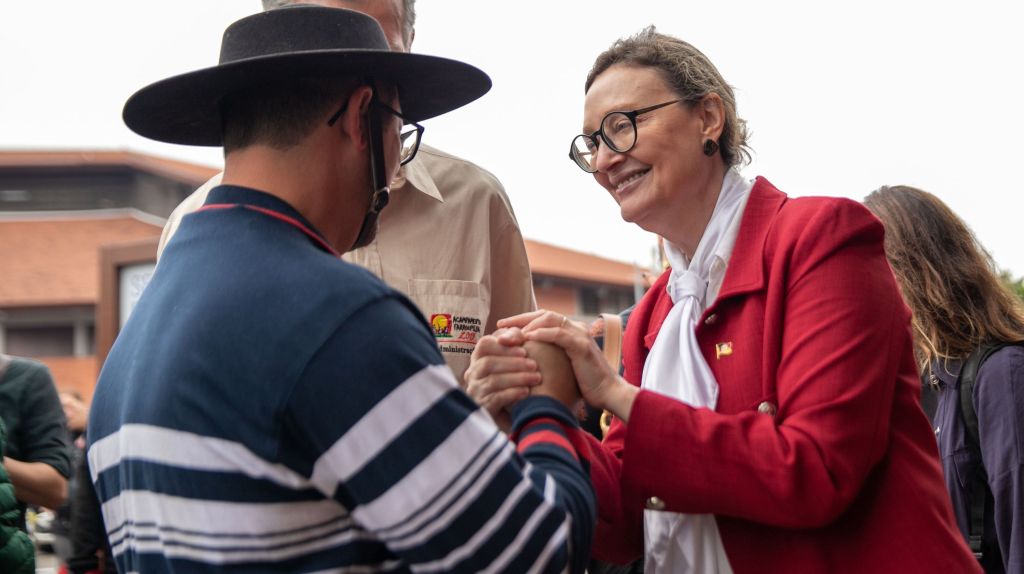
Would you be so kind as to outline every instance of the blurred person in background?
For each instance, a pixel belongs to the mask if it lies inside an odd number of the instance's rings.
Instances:
[[[885,224],[885,250],[904,297],[911,309],[915,348],[925,380],[937,390],[937,405],[933,423],[946,481],[958,525],[987,572],[1024,573],[1024,303],[999,279],[992,259],[965,223],[944,203],[931,193],[908,186],[885,186],[869,194],[863,203]]]
[[[20,524],[23,529],[26,505],[31,505],[54,509],[60,507],[67,498],[68,478],[71,472],[71,460],[64,413],[49,369],[39,361],[0,354],[0,417],[7,426],[7,443],[3,453],[5,467],[20,503]]]
[[[35,549],[32,541],[24,531],[22,525],[19,504],[15,494],[15,489],[2,463],[0,463],[0,572],[7,574],[31,574],[35,572]],[[5,447],[7,437],[6,426],[0,417],[0,452]]]
[[[75,391],[63,390],[58,393],[67,422],[67,433],[71,451],[71,466],[74,470],[84,457],[85,435],[88,411],[88,406],[82,399],[81,395]],[[62,563],[66,563],[72,555],[72,546],[71,537],[73,506],[77,498],[77,491],[82,484],[73,469],[68,482],[68,492],[66,501],[54,510],[54,519],[52,523],[53,543],[54,553]]]
[[[919,387],[906,307],[884,256],[882,225],[861,205],[848,199],[816,197],[790,198],[762,177],[750,182],[738,172],[747,158],[745,122],[738,116],[733,91],[710,60],[693,46],[650,28],[616,43],[598,57],[586,81],[582,132],[571,144],[569,157],[616,201],[624,219],[664,238],[670,266],[631,313],[623,343],[624,378],[613,372],[585,327],[553,312],[539,311],[498,322],[504,330],[479,342],[467,377],[469,393],[496,415],[527,393],[533,369],[512,353],[525,339],[555,343],[567,351],[585,401],[615,416],[603,444],[591,439],[591,476],[598,499],[599,523],[593,551],[597,558],[623,564],[643,554],[647,573],[867,572],[971,572],[981,570],[956,530],[930,426],[919,404]],[[821,134],[807,133],[806,145],[818,145]]]

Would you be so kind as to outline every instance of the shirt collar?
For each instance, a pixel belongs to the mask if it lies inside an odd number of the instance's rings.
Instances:
[[[744,179],[735,168],[727,170],[724,176],[721,190],[710,220],[701,239],[702,244],[710,239],[715,241],[714,245],[706,246],[713,251],[709,257],[727,263],[734,247],[746,200],[749,196],[753,183]],[[686,268],[691,264],[690,258],[677,246],[666,240],[666,253],[673,268],[679,267]],[[725,233],[719,238],[709,237],[708,229],[713,225],[719,225],[725,227]],[[704,245],[699,243],[697,250],[701,250]]]
[[[934,375],[936,383],[941,387],[959,388],[959,377],[963,362],[961,360],[937,358],[933,359],[929,367],[928,379],[931,380],[931,376]]]
[[[444,202],[442,195],[428,171],[421,158],[425,150],[421,148],[416,158],[408,164],[403,166],[398,179],[401,180],[401,185],[396,186],[399,190],[408,186],[440,202]]]
[[[325,242],[329,244],[319,230],[297,210],[289,204],[276,196],[255,189],[239,186],[221,184],[210,190],[204,205],[227,204],[247,205],[274,211],[298,221]]]
[[[747,201],[754,183],[744,179],[736,169],[728,169],[725,175],[722,186],[715,208],[697,250],[710,249],[704,269],[698,270],[698,274],[708,283],[708,290],[705,295],[704,306],[715,299],[723,281],[729,259],[733,251]],[[688,269],[692,262],[681,249],[666,240],[664,247],[666,257],[674,270],[682,271]],[[671,293],[671,280],[666,287]],[[711,230],[711,226],[718,226],[718,231]],[[704,245],[708,240],[714,244]]]

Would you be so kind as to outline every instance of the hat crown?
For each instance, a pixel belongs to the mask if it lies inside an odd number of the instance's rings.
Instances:
[[[258,13],[235,22],[226,29],[223,36],[220,57],[220,64],[282,54],[291,54],[343,49],[350,50],[389,51],[390,47],[379,24],[371,17],[355,11],[318,6],[297,4]]]
[[[421,121],[448,112],[480,97],[492,86],[485,72],[466,63],[433,56],[392,51],[379,25],[373,18],[354,11],[310,5],[293,5],[248,16],[230,25],[223,35],[219,65],[159,80],[135,92],[124,105],[123,118],[128,127],[142,136],[165,142],[189,145],[218,145],[222,144],[223,109],[229,95],[261,86],[286,84],[301,78],[367,78],[396,86],[401,94],[402,116],[411,121]]]

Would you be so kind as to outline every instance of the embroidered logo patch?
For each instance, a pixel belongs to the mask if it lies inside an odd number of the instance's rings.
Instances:
[[[433,314],[431,316],[430,323],[436,338],[451,338],[452,336],[453,323],[451,314]]]

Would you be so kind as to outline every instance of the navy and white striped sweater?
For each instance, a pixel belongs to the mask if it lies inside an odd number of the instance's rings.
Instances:
[[[528,398],[513,415],[521,453],[455,384],[421,315],[406,299],[363,270],[338,260],[288,223],[243,207],[201,211],[186,217],[104,365],[90,414],[89,463],[120,572],[537,572],[583,571],[595,518],[594,499],[573,418],[566,408],[550,399]],[[296,211],[271,195],[223,185],[213,190],[206,204],[247,204],[282,214],[312,228]]]

